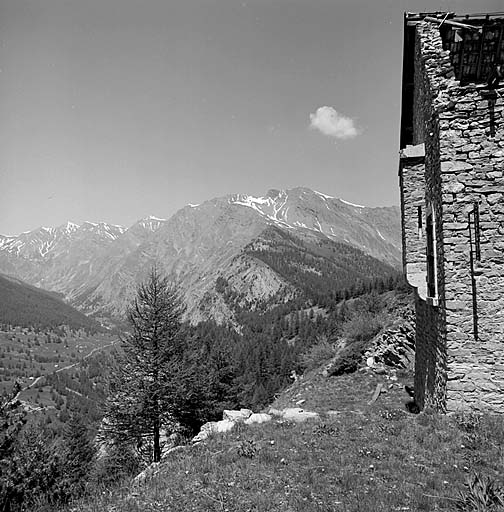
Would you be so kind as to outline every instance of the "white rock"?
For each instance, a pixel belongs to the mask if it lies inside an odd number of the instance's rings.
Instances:
[[[268,422],[272,420],[272,416],[270,414],[262,413],[253,413],[249,418],[244,421],[244,423],[248,425],[256,423],[261,423]]]
[[[371,356],[366,359],[366,364],[369,368],[373,368],[375,366],[375,362],[374,357]]]
[[[192,443],[196,443],[205,440],[213,433],[222,433],[229,432],[235,426],[235,422],[230,420],[222,420],[217,422],[209,422],[204,424],[201,428],[199,433],[192,439]]]
[[[197,443],[201,442],[205,440],[209,437],[210,433],[211,432],[202,430],[192,439],[192,443]]]
[[[209,433],[214,431],[215,426],[216,422],[207,422],[201,426],[200,431],[204,431]]]
[[[238,421],[243,421],[250,417],[252,415],[252,411],[248,409],[240,409],[239,411],[237,410],[224,410],[223,413],[223,420],[228,420],[237,422]]]
[[[299,408],[288,408],[283,410],[283,414],[282,415],[284,419],[289,420],[300,422],[310,419],[318,418],[319,414],[315,412],[304,411],[303,409]]]
[[[220,420],[222,421],[215,422],[214,429],[211,431],[214,432],[219,433],[223,433],[231,431],[235,425],[235,422],[230,420]]]
[[[273,408],[270,408],[269,410],[269,414],[274,416],[278,416],[282,417],[283,416],[283,412],[284,411]]]

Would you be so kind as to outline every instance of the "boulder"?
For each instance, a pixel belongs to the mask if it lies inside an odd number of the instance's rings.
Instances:
[[[205,440],[209,437],[210,433],[209,431],[201,430],[196,436],[192,438],[192,443],[194,444],[199,443]]]
[[[224,410],[223,413],[223,420],[228,420],[236,422],[240,421],[244,421],[252,415],[252,411],[248,409],[243,409],[243,408],[238,411],[239,410]]]
[[[283,419],[288,420],[299,422],[305,421],[309,419],[314,419],[319,417],[319,414],[315,412],[304,411],[302,408],[288,408],[283,410],[283,416],[282,414]]]
[[[215,423],[212,432],[219,433],[223,433],[231,431],[235,425],[235,422],[230,420],[225,419]]]
[[[270,414],[262,413],[254,413],[250,415],[250,417],[245,420],[244,423],[248,425],[268,422],[272,420],[272,416]]]
[[[192,443],[197,443],[205,440],[213,433],[222,433],[229,432],[234,426],[236,422],[229,420],[220,420],[222,421],[204,423],[201,428],[199,433],[192,439]]]

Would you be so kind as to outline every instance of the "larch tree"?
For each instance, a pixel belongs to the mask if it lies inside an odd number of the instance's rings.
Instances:
[[[181,334],[183,306],[176,288],[153,267],[145,282],[139,285],[135,298],[128,310],[129,333],[121,339],[121,352],[106,405],[102,433],[106,440],[133,445],[141,452],[147,453],[148,461],[159,462],[162,453],[161,438],[162,430],[168,430],[173,426],[177,416],[175,396],[181,393],[181,370],[184,353],[184,341]]]

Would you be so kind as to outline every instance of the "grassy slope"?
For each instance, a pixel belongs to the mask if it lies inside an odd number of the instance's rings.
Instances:
[[[67,304],[50,292],[27,284],[17,279],[5,276],[0,274],[0,323],[28,327],[53,328],[62,325],[67,325],[72,329],[84,329],[94,333],[102,329],[96,322]]]
[[[241,424],[231,433],[213,437],[205,444],[172,454],[163,464],[161,474],[134,492],[128,484],[123,488],[72,507],[73,511],[275,511],[415,511],[456,510],[455,501],[469,473],[475,470],[503,482],[504,428],[498,418],[484,418],[480,427],[472,428],[471,417],[465,417],[465,429],[460,419],[426,413],[413,415],[406,412],[404,404],[409,399],[402,388],[407,379],[392,382],[385,377],[363,372],[325,379],[315,370],[286,390],[273,405],[277,407],[295,406],[298,401],[304,399],[303,408],[321,412],[321,420],[298,424],[277,422],[247,427]],[[387,389],[373,405],[368,403],[378,382],[383,382]]]

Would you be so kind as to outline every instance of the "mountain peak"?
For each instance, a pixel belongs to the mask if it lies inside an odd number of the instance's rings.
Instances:
[[[71,221],[68,221],[64,224],[60,225],[57,229],[59,230],[70,234],[78,230],[81,226]]]
[[[138,221],[132,226],[128,229],[135,231],[139,229],[144,230],[151,232],[157,231],[166,221],[166,219],[159,218],[152,215],[150,215]]]

